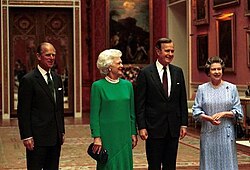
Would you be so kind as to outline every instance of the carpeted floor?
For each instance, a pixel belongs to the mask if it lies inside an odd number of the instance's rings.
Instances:
[[[87,147],[92,140],[90,137],[89,125],[66,125],[66,140],[62,148],[60,163],[60,169],[65,170],[95,170],[95,162],[87,155],[86,150]],[[25,160],[25,148],[20,140],[19,135],[18,128],[13,126],[8,127],[0,127],[0,170],[5,169],[26,169]],[[181,141],[180,142],[177,163],[177,169],[198,169],[199,159],[199,139],[195,135],[190,134]],[[147,169],[146,154],[145,156],[144,142],[140,140],[137,146],[133,151],[134,159],[134,168],[138,170]],[[250,167],[250,155],[244,152],[238,151],[238,157],[239,165],[245,167]]]

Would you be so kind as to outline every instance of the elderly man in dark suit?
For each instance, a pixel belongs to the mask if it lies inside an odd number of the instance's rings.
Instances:
[[[171,39],[166,38],[162,38],[157,41],[155,49],[158,57],[156,62],[147,66],[141,70],[137,78],[136,95],[136,114],[139,132],[139,134],[142,140],[146,140],[146,151],[148,163],[148,170],[160,170],[161,168],[165,170],[176,170],[176,161],[179,139],[184,138],[187,132],[188,116],[187,101],[184,77],[182,69],[171,64],[174,57],[174,45]]]
[[[59,169],[59,162],[61,147],[64,141],[64,135],[65,131],[64,122],[63,93],[61,77],[51,70],[55,61],[56,50],[52,44],[45,42],[40,44],[37,50],[37,56],[38,64],[36,68],[24,76],[21,81],[18,92],[18,107],[17,111],[20,134],[21,138],[26,149],[27,169],[32,170],[54,170]]]

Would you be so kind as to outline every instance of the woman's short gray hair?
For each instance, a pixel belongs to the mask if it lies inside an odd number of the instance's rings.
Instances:
[[[108,70],[111,65],[112,65],[114,58],[120,57],[122,56],[122,52],[120,50],[114,49],[109,49],[102,51],[99,55],[97,61],[97,67],[100,71],[101,74],[106,75],[109,73],[109,70]]]

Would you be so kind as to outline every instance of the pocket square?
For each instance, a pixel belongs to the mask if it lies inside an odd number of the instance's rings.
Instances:
[[[58,91],[62,90],[62,88],[58,88]]]
[[[177,82],[177,86],[178,85],[181,83]]]

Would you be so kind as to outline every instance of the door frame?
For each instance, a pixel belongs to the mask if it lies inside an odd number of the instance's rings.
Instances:
[[[10,39],[9,34],[9,7],[32,7],[61,8],[73,8],[73,51],[73,76],[74,74],[73,83],[73,94],[74,92],[73,107],[74,117],[82,117],[82,76],[81,72],[82,68],[81,53],[81,24],[80,19],[81,21],[81,15],[80,0],[56,1],[58,0],[50,1],[43,1],[35,2],[28,4],[21,2],[13,1],[1,1],[1,47],[2,51],[1,52],[1,77],[0,75],[2,85],[1,89],[2,97],[2,119],[10,119],[11,115],[11,94],[11,79],[11,74],[10,69],[11,65],[10,61],[9,42]]]

